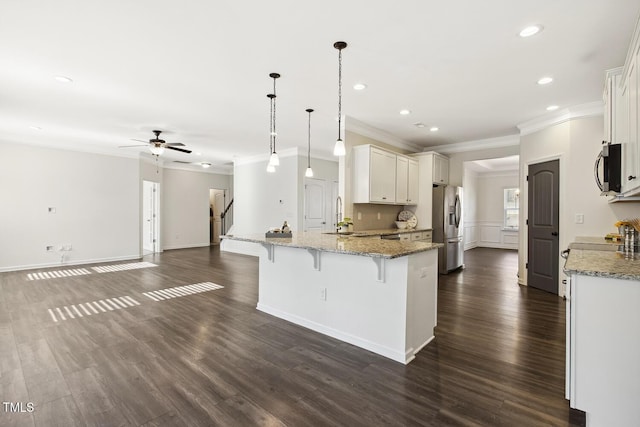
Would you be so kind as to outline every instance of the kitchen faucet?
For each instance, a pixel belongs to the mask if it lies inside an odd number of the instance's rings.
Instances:
[[[340,196],[338,196],[336,200],[336,231],[339,231],[340,227],[338,224],[342,221],[342,200]]]

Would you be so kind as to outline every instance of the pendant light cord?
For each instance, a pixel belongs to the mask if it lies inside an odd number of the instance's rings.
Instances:
[[[273,152],[273,109],[274,111],[273,98],[270,93],[269,95],[267,95],[270,99],[270,115],[269,119],[270,123],[270,132],[269,136],[270,144],[270,156]]]
[[[310,147],[311,129],[311,112],[314,111],[310,109],[306,110],[308,111],[308,168],[310,168]]]
[[[276,90],[276,78],[278,77],[273,77],[273,99],[272,97],[273,109],[272,117],[273,123],[272,133],[273,143],[273,153],[276,153],[276,137],[277,133],[276,128],[276,97],[277,99]]]
[[[342,79],[342,49],[339,49],[339,79],[338,96],[339,94],[338,105],[339,108],[338,113],[338,140],[342,139],[341,138],[341,101]]]

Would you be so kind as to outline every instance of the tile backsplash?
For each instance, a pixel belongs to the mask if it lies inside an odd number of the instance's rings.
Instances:
[[[357,231],[377,229],[381,229],[396,228],[395,222],[399,213],[404,210],[403,206],[368,204],[353,204],[353,230]],[[377,218],[379,214],[380,219]]]

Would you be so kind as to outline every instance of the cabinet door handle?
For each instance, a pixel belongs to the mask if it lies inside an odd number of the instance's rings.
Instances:
[[[384,196],[383,195],[382,200],[386,200],[386,197]]]
[[[558,236],[558,232],[552,232],[551,235],[554,236]]]
[[[628,178],[629,181],[636,179],[636,176],[629,175]]]

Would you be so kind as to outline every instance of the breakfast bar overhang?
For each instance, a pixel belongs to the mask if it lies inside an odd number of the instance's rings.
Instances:
[[[363,348],[405,364],[414,359],[417,352],[434,339],[434,330],[437,320],[437,283],[438,271],[437,248],[443,245],[436,243],[382,240],[369,237],[351,237],[310,232],[296,234],[291,238],[266,238],[260,235],[240,236],[224,236],[229,239],[255,243],[262,246],[259,258],[259,293],[257,309],[280,318]]]

